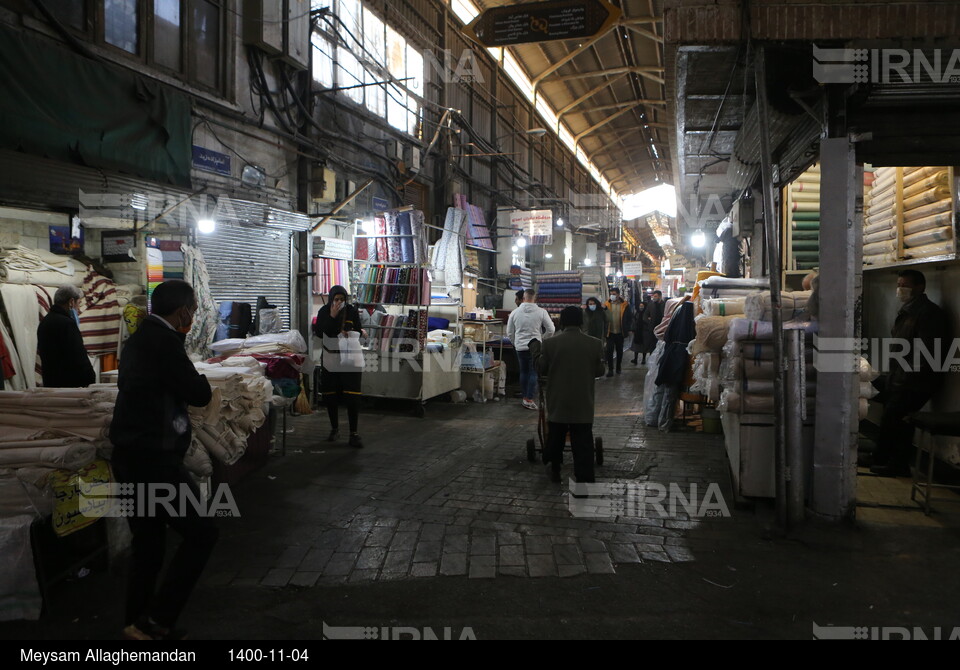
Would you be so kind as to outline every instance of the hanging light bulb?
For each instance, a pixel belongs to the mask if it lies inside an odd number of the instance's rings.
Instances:
[[[584,265],[588,266],[592,265],[592,260],[589,258],[585,258],[583,264],[584,262]]]
[[[561,228],[564,226],[564,222],[562,217],[558,217],[556,224],[557,228]]]
[[[516,252],[520,249],[519,248],[515,243],[512,247],[512,251],[515,252]]]
[[[523,238],[522,236],[517,238],[516,243],[518,247],[522,248],[527,246],[527,241],[524,236]]]
[[[619,277],[623,277],[623,272],[618,270],[616,273],[616,277],[621,278]]]
[[[197,228],[200,233],[209,234],[215,231],[216,223],[213,219],[201,219],[197,221]]]
[[[705,246],[705,236],[702,230],[698,230],[693,235],[691,239],[691,243],[693,247],[697,248],[701,248]]]

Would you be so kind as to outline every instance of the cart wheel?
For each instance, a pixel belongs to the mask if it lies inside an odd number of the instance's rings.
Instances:
[[[595,438],[595,460],[597,465],[603,465],[603,442],[602,437],[599,436]]]
[[[421,403],[417,403],[413,409],[413,413],[414,417],[419,418],[425,418],[425,405]]]
[[[535,440],[531,438],[527,440],[526,444],[527,460],[532,463],[536,461],[536,455]]]

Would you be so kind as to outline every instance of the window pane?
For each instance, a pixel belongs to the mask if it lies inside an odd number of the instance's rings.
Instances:
[[[363,31],[364,54],[362,58],[366,64],[364,82],[369,85],[366,88],[366,104],[369,110],[380,117],[385,116],[385,103],[386,97],[384,87],[372,84],[383,80],[382,73],[386,59],[385,50],[384,23],[375,15],[368,10],[364,8]]]
[[[393,29],[389,26],[386,27],[387,39],[387,68],[390,74],[397,79],[403,79],[406,77],[405,56],[405,50],[406,44],[402,37]]]
[[[65,25],[78,30],[85,30],[86,26],[86,21],[85,0],[46,0],[45,4],[50,11],[59,21]]]
[[[333,57],[334,53],[334,48],[329,42],[319,35],[315,34],[311,37],[314,48],[313,55],[313,74],[314,80],[323,86],[329,88],[333,88],[334,76],[334,61]]]
[[[424,57],[408,43],[406,69],[408,80],[405,84],[411,93],[408,97],[408,107],[407,132],[417,137],[418,131],[420,105],[416,96],[423,97],[424,63]]]
[[[219,88],[220,80],[219,54],[220,50],[220,7],[207,0],[196,0],[191,4],[190,45],[190,71],[196,82],[214,88]]]
[[[178,71],[182,70],[181,55],[181,0],[154,0],[154,58],[157,64]]]
[[[387,101],[387,120],[390,125],[399,130],[407,131],[408,127],[407,111],[407,95],[399,86],[391,85],[387,87],[388,96]]]
[[[362,78],[362,68],[359,62],[355,56],[345,48],[339,48],[337,51],[338,62],[337,81],[337,87],[341,88],[346,87],[356,87],[342,91],[347,97],[358,103],[363,104],[363,88],[358,85],[363,83]]]
[[[138,31],[139,23],[138,18],[137,0],[104,0],[104,38],[107,43],[120,48],[132,54],[138,53],[139,42],[138,37]]]
[[[358,0],[339,0],[339,8],[338,15],[343,27],[351,34],[347,34],[341,31],[343,41],[354,51],[359,51],[359,40],[362,40],[361,19],[361,8]]]

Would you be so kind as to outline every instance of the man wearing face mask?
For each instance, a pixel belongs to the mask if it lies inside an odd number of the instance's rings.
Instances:
[[[178,279],[160,283],[151,296],[152,312],[128,340],[119,361],[118,394],[109,436],[113,444],[112,467],[117,481],[139,487],[143,492],[141,499],[152,500],[151,489],[158,498],[174,495],[169,507],[159,503],[143,509],[137,508],[128,520],[133,537],[124,634],[127,639],[181,639],[184,633],[173,628],[205,566],[219,534],[210,517],[201,516],[185,496],[202,497],[183,465],[183,458],[192,440],[188,406],[203,407],[211,401],[212,391],[206,377],[198,373],[183,347],[198,305],[192,285]],[[167,526],[183,537],[158,589],[157,584],[164,561]]]
[[[617,375],[622,373],[623,348],[625,337],[632,332],[633,322],[633,315],[630,305],[621,297],[619,289],[613,287],[610,291],[610,299],[604,306],[606,310],[607,322],[606,356],[607,378],[612,377],[615,369]],[[614,367],[614,353],[616,353],[616,362]]]
[[[95,374],[85,348],[79,326],[78,306],[83,297],[83,292],[76,286],[66,285],[59,288],[54,295],[54,303],[49,312],[40,323],[37,330],[38,352],[41,361],[43,386],[48,388],[87,387],[95,381]]]
[[[879,437],[871,471],[882,476],[910,476],[911,445],[913,429],[903,421],[906,416],[921,409],[939,389],[943,381],[943,373],[935,370],[919,348],[923,347],[931,355],[939,349],[945,356],[950,347],[947,338],[947,322],[943,311],[925,295],[925,276],[917,270],[904,270],[899,273],[896,295],[901,305],[891,332],[893,338],[907,343],[906,366],[898,359],[891,360],[891,370],[886,381],[884,409],[881,421]]]

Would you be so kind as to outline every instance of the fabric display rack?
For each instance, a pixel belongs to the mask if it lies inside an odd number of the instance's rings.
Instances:
[[[433,284],[427,262],[426,232],[421,211],[384,212],[385,221],[400,220],[407,214],[415,232],[369,236],[356,230],[354,245],[356,252],[353,273],[357,278],[355,292],[361,307],[378,307],[371,313],[372,323],[368,325],[369,339],[364,351],[365,367],[362,379],[362,393],[367,396],[418,401],[416,413],[422,416],[424,403],[432,398],[460,387],[460,372],[458,363],[459,343],[426,345],[430,327]],[[460,283],[464,265],[463,228],[466,224],[467,211],[450,207],[442,239],[433,250],[433,261],[443,266],[446,278],[456,268]],[[413,262],[374,262],[369,257],[372,246],[377,246],[378,259],[386,249],[386,257],[398,257],[417,259]],[[392,226],[388,223],[387,230],[405,229],[403,225]],[[440,322],[448,329],[451,321],[444,319]],[[365,243],[369,239],[376,239],[375,245]],[[442,295],[439,300],[449,300],[449,295]]]
[[[493,240],[482,209],[477,206],[468,203],[466,196],[459,194],[454,194],[454,206],[466,213],[466,246],[489,251],[494,250]]]
[[[350,290],[350,276],[349,261],[322,257],[313,259],[313,274],[312,291],[313,295],[326,296],[333,286],[340,285]]]
[[[529,289],[534,287],[533,272],[528,268],[515,265],[511,265],[510,274],[506,275],[508,288],[514,290]]]
[[[592,296],[599,299],[602,305],[609,297],[608,283],[600,268],[596,267],[589,267],[581,269],[582,279],[582,297],[584,301]],[[626,292],[621,295],[630,296]],[[636,308],[635,301],[632,307]]]
[[[785,189],[784,198],[785,220],[790,224],[784,226],[785,243],[784,248],[788,253],[784,267],[787,272],[802,272],[819,267],[820,192],[820,165],[814,165],[803,173]]]
[[[559,271],[555,272],[540,272],[536,273],[537,295],[537,304],[544,309],[553,317],[557,317],[565,307],[572,305],[581,306],[583,298],[583,279],[581,271]]]
[[[935,258],[941,256],[955,257],[956,252],[954,213],[957,207],[954,169],[950,167],[885,167],[874,170],[872,186],[867,190],[863,237],[863,261],[865,266],[893,264],[906,260]]]

